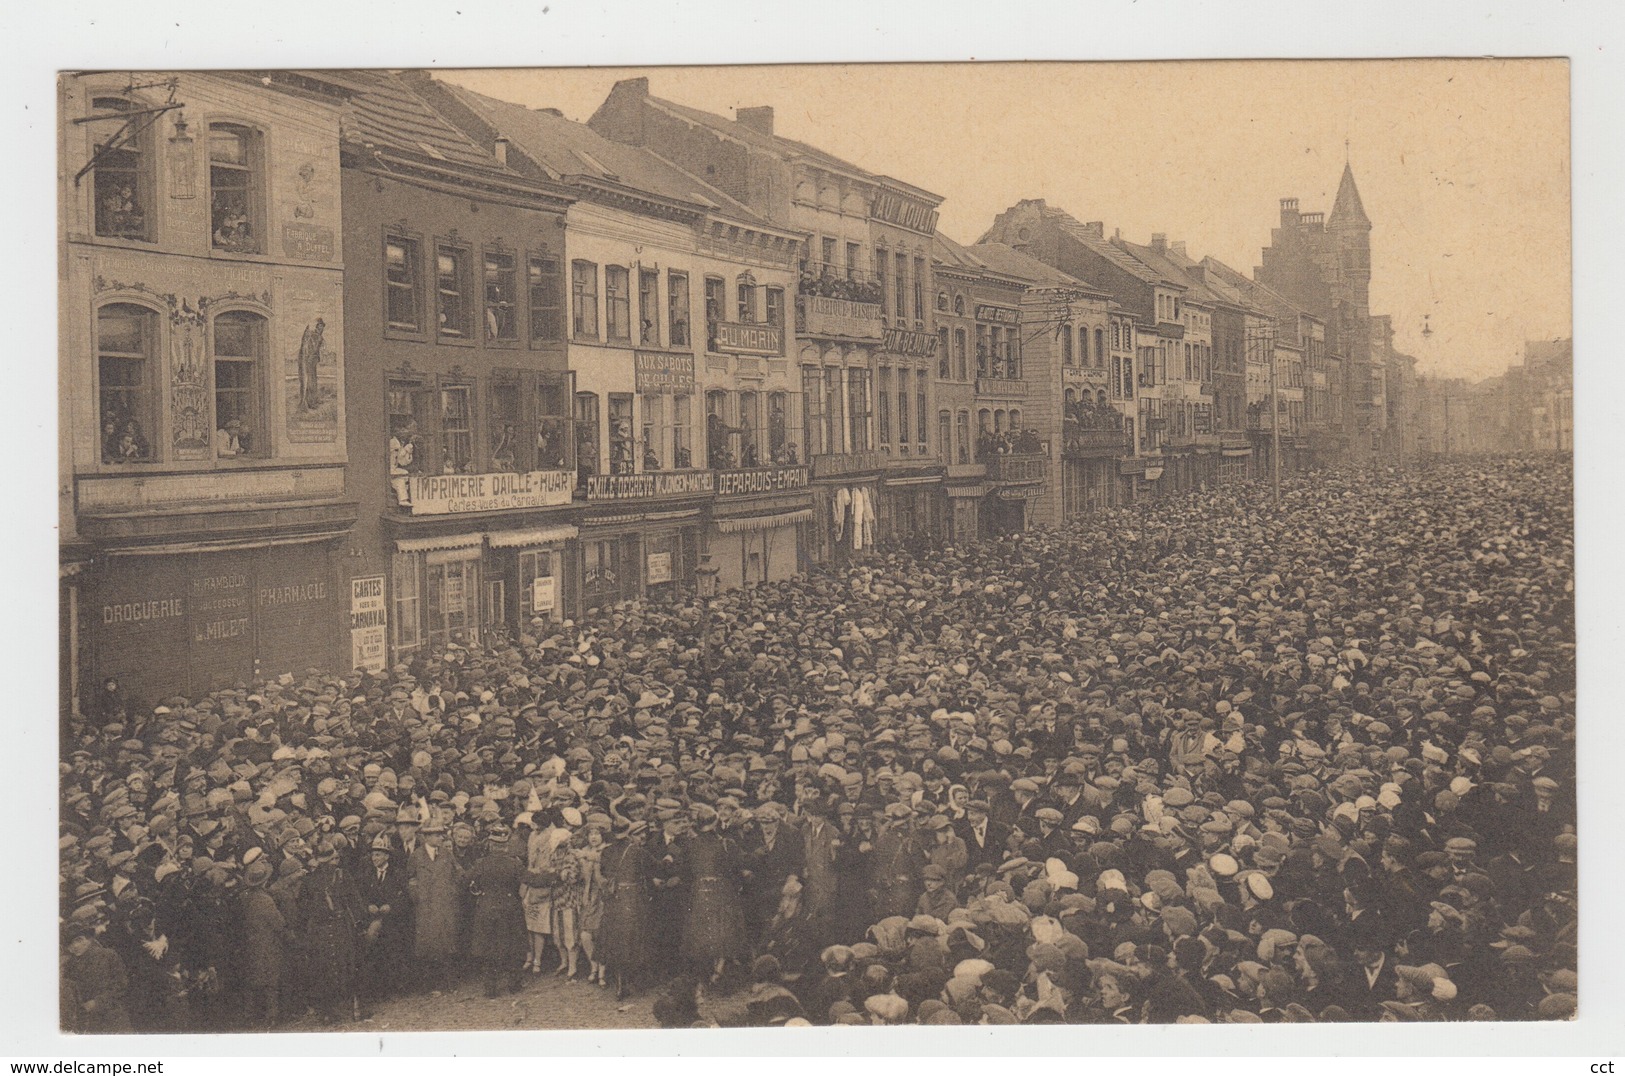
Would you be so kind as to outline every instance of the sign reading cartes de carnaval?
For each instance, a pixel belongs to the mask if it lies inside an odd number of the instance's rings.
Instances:
[[[693,354],[636,351],[634,355],[635,389],[640,393],[662,393],[679,394],[692,392],[695,385],[695,363]]]
[[[351,612],[352,668],[375,672],[383,671],[387,658],[387,611],[383,576],[355,577],[351,582]]]
[[[416,515],[456,514],[506,509],[547,507],[568,504],[572,498],[576,479],[575,471],[549,470],[513,473],[504,472],[469,475],[436,475],[411,478],[411,514]]]

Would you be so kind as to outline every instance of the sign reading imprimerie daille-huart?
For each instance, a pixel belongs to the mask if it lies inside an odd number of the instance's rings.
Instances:
[[[565,504],[571,500],[576,479],[574,471],[541,471],[463,475],[440,475],[416,477],[411,480],[411,510],[413,515],[451,514],[519,508],[547,507]]]

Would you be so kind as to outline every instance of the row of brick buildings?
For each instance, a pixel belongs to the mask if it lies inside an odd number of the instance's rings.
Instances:
[[[588,123],[482,96],[424,74],[344,71],[69,75],[60,81],[61,243],[60,369],[63,698],[70,706],[110,676],[142,698],[324,667],[373,667],[647,594],[776,580],[889,543],[951,541],[1056,523],[1112,505],[1262,475],[1278,435],[1284,469],[1404,457],[1412,374],[1368,304],[1370,224],[1347,169],[1329,218],[1282,203],[1280,226],[1251,277],[1158,235],[1142,246],[1034,199],[1012,205],[975,244],[960,245],[937,231],[938,195],[776,134],[771,107],[740,109],[732,120],[651,96],[646,78],[619,82]]]
[[[1523,360],[1498,376],[1473,382],[1460,378],[1419,377],[1416,388],[1416,452],[1423,457],[1454,455],[1573,451],[1573,350],[1571,338],[1525,342]]]

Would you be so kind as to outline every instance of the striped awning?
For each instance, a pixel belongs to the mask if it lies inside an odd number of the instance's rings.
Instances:
[[[575,525],[556,525],[554,526],[491,532],[486,533],[486,540],[492,548],[510,548],[545,545],[565,541],[576,538],[579,532]]]
[[[404,553],[427,552],[471,548],[483,545],[485,535],[481,532],[396,539],[397,552]]]
[[[230,551],[314,543],[334,540],[346,534],[347,530],[328,530],[296,535],[209,540],[202,539],[107,549],[107,555],[120,557],[133,556],[171,555]]]
[[[791,525],[812,519],[814,515],[813,509],[802,509],[793,511],[768,515],[720,519],[715,522],[720,533],[730,534],[756,531]]]

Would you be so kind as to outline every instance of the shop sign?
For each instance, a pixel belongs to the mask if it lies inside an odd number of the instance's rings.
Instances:
[[[575,472],[566,470],[506,472],[469,475],[434,475],[411,478],[411,514],[416,515],[436,515],[512,509],[549,507],[568,504],[572,498],[576,480]]]
[[[709,470],[697,471],[690,470],[623,475],[588,475],[588,501],[636,500],[661,497],[712,493],[715,487],[714,474]]]
[[[375,673],[383,671],[387,663],[387,605],[385,595],[385,580],[383,576],[352,578],[350,612],[352,651],[351,668]]]
[[[672,554],[668,552],[648,553],[646,571],[646,580],[649,585],[667,583],[672,580]]]
[[[551,576],[538,576],[533,579],[531,605],[533,612],[539,613],[555,611],[557,602],[557,580]]]
[[[722,496],[777,492],[806,488],[808,484],[808,469],[798,466],[724,471],[717,472],[716,483],[716,492]]]
[[[885,350],[891,354],[909,357],[929,358],[935,354],[939,339],[936,334],[894,328],[887,330],[885,338]]]
[[[776,356],[783,353],[783,330],[780,326],[763,323],[739,323],[719,322],[716,327],[716,352],[768,356]]]
[[[283,246],[285,255],[296,259],[314,261],[332,261],[334,257],[334,233],[331,228],[302,223],[284,222],[283,227]]]
[[[688,394],[693,392],[695,385],[695,360],[692,354],[641,351],[635,351],[634,356],[635,388],[638,393]]]
[[[975,310],[975,319],[979,321],[987,321],[1008,324],[1014,324],[1018,322],[1018,311],[1014,309],[990,305],[976,305]]]
[[[191,583],[191,630],[193,644],[222,644],[249,637],[252,612],[248,574],[238,571],[225,571],[194,578]]]
[[[873,219],[896,225],[926,235],[934,234],[937,224],[938,214],[928,204],[904,197],[894,192],[883,190],[875,194],[871,204],[871,215]]]

